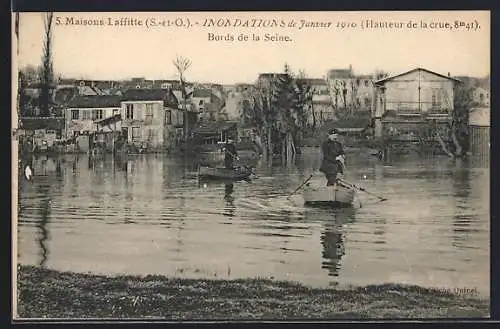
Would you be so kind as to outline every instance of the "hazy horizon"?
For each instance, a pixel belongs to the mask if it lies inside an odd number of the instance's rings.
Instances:
[[[380,69],[392,76],[419,67],[445,75],[483,78],[490,75],[490,17],[487,11],[455,11],[451,12],[290,12],[214,13],[210,12],[188,13],[54,13],[63,22],[68,16],[75,19],[136,18],[143,19],[154,16],[158,19],[173,19],[179,17],[202,21],[207,17],[230,18],[238,17],[247,19],[256,17],[322,21],[353,21],[360,20],[399,21],[403,22],[420,20],[439,21],[459,19],[466,21],[477,19],[482,27],[476,31],[406,29],[402,30],[373,29],[355,30],[321,29],[297,30],[271,29],[265,30],[220,27],[180,29],[170,28],[146,29],[135,27],[90,26],[55,24],[53,32],[53,57],[54,73],[65,78],[96,80],[129,80],[133,78],[144,78],[149,80],[178,79],[172,61],[178,56],[189,58],[193,64],[186,73],[186,79],[193,82],[226,84],[245,83],[254,83],[259,73],[282,72],[285,63],[289,64],[293,72],[304,70],[308,78],[324,78],[329,69],[346,69],[351,65],[355,74],[371,74]],[[18,62],[19,68],[29,65],[37,66],[41,64],[43,41],[43,28],[42,13],[20,13],[19,33],[20,37]],[[242,42],[208,41],[207,33],[224,36],[231,32],[235,37],[243,32],[249,35],[253,33],[288,34],[294,42]]]

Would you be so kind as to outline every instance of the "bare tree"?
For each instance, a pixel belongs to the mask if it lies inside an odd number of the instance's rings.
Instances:
[[[53,12],[43,13],[44,23],[44,44],[42,60],[41,77],[41,81],[40,110],[41,108],[40,116],[50,116],[50,97],[51,89],[53,82],[53,74],[52,51],[52,44],[53,38],[52,34],[53,18]]]
[[[191,65],[191,61],[186,58],[177,56],[173,63],[179,75],[179,79],[181,87],[183,102],[184,118],[183,122],[184,124],[183,126],[184,130],[183,135],[184,133],[184,139],[187,140],[188,133],[189,129],[188,115],[187,104],[187,99],[188,95],[186,90],[185,79],[185,73]]]

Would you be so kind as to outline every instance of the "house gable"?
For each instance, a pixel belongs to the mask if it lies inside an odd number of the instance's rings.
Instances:
[[[382,85],[388,82],[392,82],[393,81],[397,82],[399,81],[403,82],[419,80],[424,81],[442,82],[451,81],[455,83],[461,83],[461,81],[457,79],[434,72],[423,68],[415,68],[415,69],[396,75],[381,79],[375,82],[376,85]]]

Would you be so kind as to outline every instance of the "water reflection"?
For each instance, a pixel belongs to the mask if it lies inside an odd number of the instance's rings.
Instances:
[[[332,283],[367,284],[394,281],[435,286],[451,285],[474,286],[488,290],[489,214],[488,170],[475,167],[468,161],[461,163],[439,160],[376,162],[351,155],[348,179],[390,199],[384,203],[370,204],[372,197],[360,193],[364,206],[360,209],[348,208],[337,211],[304,208],[300,193],[296,195],[298,202],[286,198],[320,162],[320,156],[304,151],[296,165],[286,168],[262,165],[255,171],[259,178],[251,182],[199,182],[197,175],[197,164],[189,159],[149,155],[131,156],[124,159],[107,157],[92,162],[87,155],[68,155],[58,159],[34,159],[33,164],[35,176],[32,182],[20,184],[19,242],[20,262],[74,271],[127,274],[142,274],[189,275],[202,276],[206,273],[233,278],[259,276],[293,280],[316,286],[324,286]],[[314,181],[322,186],[324,177],[315,176]],[[460,273],[460,281],[449,273]]]
[[[322,256],[323,259],[321,268],[328,270],[328,276],[337,277],[341,268],[341,262],[342,258],[345,254],[345,248],[344,235],[346,230],[345,226],[355,221],[355,210],[352,208],[347,208],[334,211],[329,211],[325,210],[319,211],[310,211],[305,215],[309,218],[323,218],[322,222],[323,229],[321,234]]]
[[[234,199],[233,194],[232,196],[234,189],[234,184],[232,183],[225,183],[224,200],[226,201],[224,210],[223,215],[229,217],[233,217],[235,212]]]
[[[49,253],[47,242],[49,238],[49,234],[48,227],[49,222],[51,213],[50,209],[51,199],[50,193],[50,188],[41,184],[37,189],[37,193],[42,196],[39,207],[40,207],[40,219],[37,225],[39,229],[38,237],[37,241],[40,247],[40,259],[38,265],[44,267],[47,261]]]

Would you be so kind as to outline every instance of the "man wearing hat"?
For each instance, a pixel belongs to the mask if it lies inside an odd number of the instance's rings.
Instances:
[[[322,143],[323,162],[319,170],[325,174],[328,181],[327,186],[335,185],[337,179],[338,173],[343,174],[345,165],[345,156],[342,144],[338,140],[338,133],[337,129],[331,129],[328,133],[328,140]]]
[[[233,139],[228,139],[225,146],[224,146],[222,150],[224,153],[224,163],[226,168],[231,170],[235,167],[233,165],[234,159],[239,160],[239,157],[236,148],[233,143]]]

